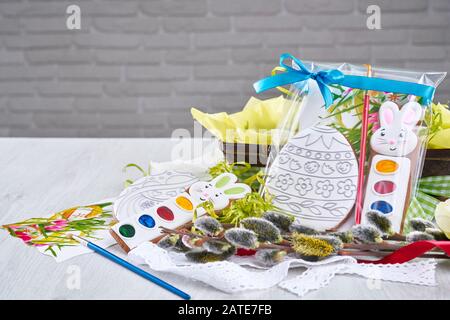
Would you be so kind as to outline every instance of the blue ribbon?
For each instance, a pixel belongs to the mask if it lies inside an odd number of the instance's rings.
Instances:
[[[287,71],[259,80],[253,85],[256,92],[259,93],[269,89],[311,79],[316,81],[324,100],[326,109],[333,103],[333,97],[329,85],[336,84],[351,88],[395,93],[400,94],[407,94],[422,97],[422,102],[425,106],[431,102],[434,94],[435,88],[431,86],[409,82],[363,76],[347,75],[336,69],[312,72],[299,60],[290,54],[286,53],[280,56],[280,66]],[[296,69],[284,62],[289,59],[292,60],[300,69]]]

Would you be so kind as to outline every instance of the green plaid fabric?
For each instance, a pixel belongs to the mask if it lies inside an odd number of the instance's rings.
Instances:
[[[450,176],[434,176],[432,177],[427,177],[419,179],[419,185],[415,197],[412,199],[407,212],[407,221],[406,226],[409,226],[409,220],[416,218],[420,218],[428,220],[433,220],[436,206],[440,201],[432,196],[440,196],[450,198]]]
[[[419,181],[419,190],[426,194],[445,197],[450,199],[450,176],[448,175],[446,176],[437,176],[421,178]]]
[[[430,216],[426,213],[422,207],[422,206],[417,197],[412,198],[412,199],[407,212],[406,219],[404,226],[404,231],[405,233],[409,233],[410,229],[410,225],[409,221],[412,219],[417,218],[421,218],[427,220],[432,220],[434,216],[434,214]]]

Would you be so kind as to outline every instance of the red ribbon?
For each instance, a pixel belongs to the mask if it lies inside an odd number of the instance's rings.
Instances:
[[[414,259],[435,248],[439,248],[440,249],[450,256],[450,241],[442,241],[426,240],[421,241],[417,241],[405,246],[382,258],[383,259],[373,261],[369,260],[358,260],[359,263],[385,264],[389,264],[402,263],[407,262]]]

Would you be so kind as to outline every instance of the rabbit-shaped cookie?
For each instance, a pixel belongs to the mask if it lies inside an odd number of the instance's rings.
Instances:
[[[407,156],[413,152],[416,148],[418,143],[418,137],[414,131],[415,127],[422,116],[423,111],[421,105],[415,101],[411,101],[405,104],[401,109],[392,101],[387,101],[380,106],[379,113],[380,128],[371,136],[370,144],[372,151],[376,153],[371,162],[366,188],[363,210],[362,223],[367,222],[366,213],[371,210],[376,210],[386,215],[391,220],[394,231],[401,232],[403,227],[404,215],[410,184],[411,161]]]
[[[422,115],[422,108],[420,104],[414,101],[409,102],[404,105],[400,111],[398,107],[394,102],[389,101],[384,103],[383,103],[379,110],[379,115],[380,127],[373,135],[370,141],[371,149],[380,154],[394,156],[403,156],[407,155],[413,151],[417,145],[418,139],[413,130]]]
[[[237,178],[234,174],[228,173],[223,173],[209,182],[200,181],[195,183],[189,188],[188,192],[193,200],[198,203],[204,202],[210,200],[213,204],[215,210],[221,210],[228,206],[229,202],[232,200],[242,198],[251,191],[250,187],[248,185],[240,183],[236,183]]]
[[[236,183],[237,178],[234,174],[228,173],[223,173],[209,182],[200,181],[196,182],[189,187],[187,191],[163,202],[140,213],[122,220],[111,228],[111,234],[121,246],[127,252],[145,241],[150,241],[158,238],[162,235],[159,227],[166,227],[171,229],[175,229],[190,221],[197,206],[202,203],[210,200],[216,210],[221,210],[227,207],[232,200],[243,198],[247,194],[251,192],[251,188],[247,184]],[[197,214],[202,216],[205,212],[204,208],[198,208]]]

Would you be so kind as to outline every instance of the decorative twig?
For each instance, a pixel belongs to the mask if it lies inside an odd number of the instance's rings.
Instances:
[[[403,247],[405,245],[394,243],[385,242],[377,244],[365,244],[347,243],[343,245],[344,249],[337,252],[338,255],[360,257],[360,256],[373,257],[384,257]],[[212,237],[199,235],[184,229],[175,230],[163,227],[160,227],[163,233],[168,234],[177,234],[200,238],[200,239],[205,241],[210,240],[224,240],[223,234],[217,237]],[[256,249],[272,249],[283,250],[289,253],[294,251],[289,241],[283,240],[280,244],[263,243]],[[442,254],[436,253],[424,254],[418,257],[425,258],[450,259],[450,257],[443,253]],[[432,252],[441,252],[437,249],[433,249]]]

